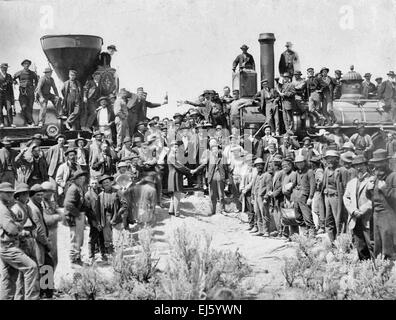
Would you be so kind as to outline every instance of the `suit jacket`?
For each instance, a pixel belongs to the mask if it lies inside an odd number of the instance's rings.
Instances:
[[[359,188],[357,191],[357,184],[360,178],[356,177],[349,181],[346,187],[345,192],[343,198],[344,205],[349,215],[348,222],[348,229],[353,230],[356,224],[356,220],[360,219],[362,223],[365,228],[370,228],[370,220],[372,216],[372,201],[368,199],[367,194],[367,185],[369,181],[369,175],[367,174],[365,178],[360,182]],[[356,210],[360,210],[363,213],[358,218],[352,215]]]
[[[248,53],[244,54],[242,53],[237,56],[233,62],[232,69],[235,70],[237,66],[248,69],[255,70],[255,63],[254,59],[252,55]]]
[[[39,265],[43,265],[45,258],[45,253],[50,244],[49,242],[48,235],[49,235],[47,226],[45,222],[42,210],[31,200],[29,200],[28,205],[31,208],[32,218],[36,226],[35,238],[37,243],[36,252],[37,261]]]
[[[32,174],[34,169],[34,159],[33,157],[27,161],[24,157],[20,157],[18,163],[23,164],[26,169],[25,174],[26,181],[28,181]],[[40,156],[38,162],[39,171],[40,175],[41,176],[43,181],[48,181],[49,178],[48,173],[48,168],[47,163],[44,157]]]
[[[7,73],[6,73],[4,77],[3,75],[0,71],[0,96],[4,97],[6,100],[10,101],[12,105],[13,105],[15,101],[14,97],[13,86],[13,79],[11,75]]]
[[[293,198],[296,200],[301,200],[303,196],[305,196],[309,199],[312,199],[315,191],[315,185],[316,187],[314,172],[310,169],[305,168],[302,172],[296,171],[296,185],[293,191]]]
[[[281,54],[279,62],[279,72],[281,75],[285,73],[286,72],[292,73],[296,70],[294,70],[294,66],[299,63],[299,59],[297,53],[291,50],[286,50]]]
[[[72,183],[68,189],[67,189],[64,201],[64,214],[65,216],[69,216],[78,217],[83,208],[85,203],[85,199],[83,190],[78,186],[74,183]]]
[[[220,151],[216,161],[214,161],[214,156],[212,152],[208,150],[202,157],[201,162],[202,164],[196,168],[197,171],[202,170],[205,166],[206,168],[208,183],[210,184],[213,178],[213,177],[217,167],[218,169],[221,180],[225,181],[228,177],[229,173],[229,169],[225,158],[221,156],[221,152]]]
[[[109,155],[108,159],[108,163],[101,162],[103,157],[102,158],[102,153],[100,153],[95,155],[95,156],[92,160],[92,169],[102,175],[105,174],[112,175],[116,173],[115,159],[114,159],[112,155]]]
[[[383,82],[382,82],[377,91],[377,96],[379,100],[384,100],[384,101],[386,105],[390,106],[392,100],[395,94],[395,90],[394,86],[391,81],[387,80]]]
[[[294,85],[290,82],[282,84],[281,93],[285,94],[284,95],[282,98],[282,105],[285,110],[293,110],[295,106],[295,95],[296,93]]]
[[[64,82],[64,83],[61,91],[64,98],[64,102],[68,101],[67,100],[70,89],[71,83],[70,79]],[[82,88],[80,82],[77,80],[75,80],[78,92],[78,93],[77,101],[74,102],[78,105],[81,104],[82,96]]]
[[[9,150],[3,147],[3,148],[0,149],[0,174],[7,170],[7,164],[11,164],[12,167],[15,174],[16,174],[16,167],[15,158],[17,154],[15,150],[11,149],[12,150]]]
[[[100,98],[101,94],[101,90],[98,84],[97,86],[94,80],[87,80],[84,86],[83,91],[83,96],[86,98],[95,102]]]
[[[65,160],[64,153],[66,148],[62,146],[63,150],[63,156],[61,160],[60,158],[60,154],[61,148],[59,145],[55,145],[50,147],[48,151],[46,156],[46,160],[48,165],[48,175],[52,177],[56,174],[56,171],[59,165],[65,162]]]
[[[363,81],[362,84],[362,94],[365,99],[370,99],[376,96],[376,85],[371,82]]]
[[[168,178],[168,192],[179,192],[183,191],[183,175],[189,175],[190,173],[189,169],[185,166],[179,161],[177,156],[171,151],[170,152],[167,157],[167,161],[169,169]]]
[[[133,196],[135,200],[133,206],[137,221],[141,223],[145,223],[150,222],[154,218],[157,201],[157,192],[156,188],[154,184],[149,182],[144,183],[133,186]]]

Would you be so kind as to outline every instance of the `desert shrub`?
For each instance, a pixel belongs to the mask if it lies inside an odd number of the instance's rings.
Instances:
[[[113,263],[113,267],[115,272],[114,283],[116,290],[116,295],[118,299],[135,300],[139,300],[156,299],[156,288],[158,284],[157,274],[158,272],[157,268],[158,260],[154,258],[152,250],[152,240],[153,242],[152,231],[148,228],[144,228],[138,232],[138,242],[134,240],[132,235],[123,239],[125,240],[128,248],[133,248],[136,252],[130,256],[125,256],[123,248],[125,244],[124,242],[118,246]]]
[[[298,287],[303,289],[304,297],[308,299],[396,299],[396,269],[391,261],[379,257],[373,261],[359,261],[353,247],[350,235],[343,234],[336,239],[333,245],[327,240],[317,243],[316,240],[297,235],[293,236],[296,248],[295,257],[285,257],[282,271],[286,284],[290,287]]]
[[[92,267],[84,267],[77,271],[73,274],[72,279],[62,279],[59,288],[60,293],[65,294],[73,299],[78,300],[96,300],[99,295],[104,295],[112,292],[112,286],[111,281],[104,278],[100,275],[96,267],[90,266]]]
[[[241,281],[250,274],[251,270],[243,258],[238,251],[234,252],[213,250],[211,247],[212,239],[209,235],[205,234],[203,236],[193,232],[184,225],[175,230],[171,245],[170,255],[167,266],[161,277],[161,298],[166,299],[212,299],[218,289],[225,288],[235,291],[236,295],[240,295],[241,286],[240,285]]]

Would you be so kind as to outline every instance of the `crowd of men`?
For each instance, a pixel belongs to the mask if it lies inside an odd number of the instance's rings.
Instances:
[[[30,61],[24,60],[24,70],[18,73],[21,94],[19,98],[27,125],[32,125],[30,92],[38,92],[41,108],[40,123],[45,124],[47,102],[52,102],[60,117],[65,117],[66,128],[92,131],[92,139],[79,138],[67,141],[63,134],[56,136],[56,144],[47,149],[42,147],[42,135],[36,134],[19,152],[12,149],[13,141],[6,136],[1,140],[0,159],[0,223],[1,299],[35,299],[52,296],[53,290],[38,287],[43,267],[50,266],[55,270],[57,263],[57,226],[61,222],[70,228],[70,260],[72,264],[83,265],[81,254],[85,224],[89,224],[89,263],[95,263],[97,252],[105,262],[126,229],[135,224],[141,225],[155,221],[155,208],[164,207],[164,195],[169,201],[168,213],[177,217],[182,214],[181,199],[184,193],[191,190],[203,190],[209,194],[211,208],[209,214],[226,213],[226,197],[236,204],[236,211],[248,213],[250,232],[257,237],[287,239],[296,232],[311,237],[326,233],[332,242],[342,233],[351,232],[360,259],[370,259],[382,254],[387,258],[396,259],[396,174],[390,170],[389,159],[396,154],[396,141],[391,133],[387,138],[386,149],[374,150],[374,145],[363,124],[357,126],[356,133],[348,138],[335,123],[328,131],[321,129],[317,135],[298,141],[293,132],[289,111],[293,111],[300,98],[309,100],[308,116],[316,115],[331,125],[332,121],[328,102],[337,97],[336,85],[328,92],[323,83],[337,83],[327,75],[329,70],[324,67],[316,77],[312,67],[302,89],[292,83],[303,82],[297,70],[293,75],[283,74],[281,88],[269,90],[264,79],[262,89],[253,100],[267,117],[262,127],[252,124],[240,134],[240,109],[247,103],[240,101],[237,89],[232,94],[227,86],[222,96],[213,90],[205,90],[196,102],[183,101],[194,106],[185,114],[176,113],[172,118],[147,117],[147,110],[161,105],[146,101],[146,94],[141,86],[133,93],[125,89],[109,96],[101,96],[98,91],[99,73],[95,73],[82,89],[76,78],[76,72],[72,69],[62,90],[63,104],[59,104],[57,91],[49,69],[38,81],[37,87],[29,82],[35,77],[29,71]],[[286,133],[281,135],[277,114],[282,104]],[[246,64],[243,56],[234,62],[233,69],[241,62]],[[370,85],[367,94],[369,99],[376,88]],[[7,95],[2,93],[1,98],[8,109]],[[20,99],[26,91],[26,101]],[[109,63],[107,55],[102,58]],[[370,74],[365,79],[370,83]]]

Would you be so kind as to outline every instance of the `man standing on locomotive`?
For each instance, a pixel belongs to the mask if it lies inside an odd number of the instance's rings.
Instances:
[[[73,70],[69,70],[69,79],[65,82],[61,91],[64,98],[64,110],[68,118],[65,122],[66,129],[72,130],[72,125],[74,130],[79,129],[76,125],[81,113],[82,94],[80,82],[76,79],[77,75],[77,71]]]
[[[291,74],[287,73],[283,73],[284,82],[280,91],[280,95],[282,99],[282,102],[284,122],[286,130],[293,130],[294,125],[293,118],[293,111],[295,108],[295,97],[296,91],[294,86],[291,82]]]
[[[17,72],[13,78],[15,84],[17,79],[19,80],[19,90],[20,94],[19,97],[19,101],[21,108],[21,115],[24,121],[24,124],[30,127],[33,125],[33,106],[35,98],[34,93],[36,87],[38,83],[38,79],[37,74],[29,69],[30,64],[31,66],[31,60],[26,59],[21,62],[23,69]]]
[[[44,72],[44,76],[39,79],[36,89],[35,93],[39,101],[40,105],[40,110],[38,122],[39,127],[45,125],[46,116],[48,101],[51,101],[54,107],[56,116],[59,116],[63,114],[59,107],[60,98],[53,78],[52,77],[52,68],[45,68]],[[54,93],[53,95],[51,92],[51,87]]]
[[[13,80],[11,75],[7,73],[8,67],[8,63],[2,63],[0,66],[0,124],[0,128],[4,128],[4,123],[3,108],[6,107],[7,117],[7,121],[9,126],[16,127],[13,123],[14,103]]]
[[[80,123],[81,129],[87,131],[91,132],[91,128],[92,128],[95,122],[95,112],[97,107],[98,101],[101,95],[101,91],[99,82],[101,76],[99,72],[94,72],[92,80],[87,80],[84,86],[83,91],[83,96],[84,108],[81,113]]]

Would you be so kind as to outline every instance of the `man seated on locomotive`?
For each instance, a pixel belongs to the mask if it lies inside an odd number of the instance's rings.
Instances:
[[[354,143],[355,149],[355,153],[358,155],[364,155],[367,159],[371,159],[371,154],[374,148],[374,146],[370,135],[366,134],[364,124],[360,124],[356,127],[358,132],[354,134],[350,137],[350,142]]]
[[[301,119],[305,119],[306,115],[306,108],[303,102],[306,95],[306,80],[301,77],[302,75],[301,71],[295,71],[294,74],[294,79],[292,82],[296,90],[296,94],[295,97],[297,110],[301,115]]]

